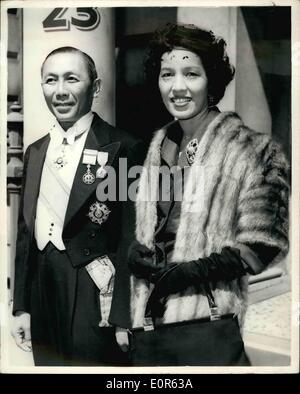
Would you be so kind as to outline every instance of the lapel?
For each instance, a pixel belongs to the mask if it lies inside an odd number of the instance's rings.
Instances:
[[[94,118],[83,149],[94,149],[99,151],[108,153],[108,159],[107,166],[111,166],[121,145],[121,142],[111,142],[110,130],[108,129],[111,127],[94,113]],[[96,178],[95,182],[89,185],[84,183],[82,179],[83,175],[86,173],[87,165],[82,163],[83,159],[83,152],[82,152],[73,183],[64,222],[64,229],[72,218],[78,211],[91,194],[95,192],[97,187],[102,180],[101,178]],[[95,176],[98,165],[91,166],[91,170]]]
[[[42,171],[45,158],[47,150],[50,140],[50,135],[48,134],[40,140],[33,144],[30,149],[30,153],[28,163],[26,174],[26,180],[24,192],[24,199],[23,214],[25,222],[28,228],[32,230],[35,216],[35,212],[36,206],[39,190]]]

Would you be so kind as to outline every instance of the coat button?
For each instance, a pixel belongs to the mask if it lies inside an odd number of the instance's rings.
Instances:
[[[89,256],[90,254],[90,249],[86,248],[84,250],[84,254],[85,256]]]
[[[91,232],[90,234],[90,238],[95,238],[96,237],[96,233],[95,232]]]

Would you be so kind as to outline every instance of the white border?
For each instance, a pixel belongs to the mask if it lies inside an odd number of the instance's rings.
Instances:
[[[299,229],[300,212],[299,208],[300,194],[299,182],[300,166],[300,126],[299,122],[300,92],[300,2],[296,0],[264,1],[220,0],[209,1],[205,0],[176,1],[146,0],[142,1],[132,0],[128,1],[114,0],[107,1],[91,0],[80,1],[34,0],[19,1],[5,0],[1,2],[1,42],[0,47],[1,63],[0,86],[1,90],[0,125],[0,210],[1,214],[0,239],[1,244],[0,255],[1,262],[0,269],[0,286],[1,350],[1,372],[8,373],[39,373],[102,374],[112,373],[117,374],[129,373],[134,374],[146,374],[150,373],[161,374],[167,373],[180,374],[186,373],[193,374],[199,374],[256,373],[260,374],[271,373],[295,373],[299,371],[299,249],[300,242]],[[27,8],[34,7],[43,8],[56,7],[61,5],[69,7],[80,6],[117,7],[148,7],[177,6],[191,7],[200,6],[215,7],[224,6],[292,6],[292,165],[291,230],[292,286],[292,312],[294,316],[291,332],[291,365],[286,367],[140,367],[57,367],[10,367],[7,362],[7,350],[5,345],[8,332],[8,319],[6,306],[8,302],[6,287],[7,264],[2,263],[7,261],[6,206],[6,127],[7,67],[6,57],[7,49],[7,8]]]

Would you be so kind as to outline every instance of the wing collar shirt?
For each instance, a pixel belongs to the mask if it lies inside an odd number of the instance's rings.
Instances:
[[[65,250],[65,246],[62,239],[63,226],[71,189],[79,162],[93,118],[93,113],[90,111],[76,122],[73,126],[65,132],[57,121],[50,131],[50,141],[46,155],[41,178],[40,190],[37,204],[37,208],[35,224],[35,237],[39,250],[43,250],[48,242],[52,242],[58,250]],[[63,166],[57,165],[58,158],[62,158],[63,162]]]

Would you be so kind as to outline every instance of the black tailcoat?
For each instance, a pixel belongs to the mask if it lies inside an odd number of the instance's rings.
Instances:
[[[71,288],[76,289],[72,295],[75,309],[77,301],[76,297],[81,286],[91,286],[96,293],[98,290],[88,276],[84,267],[94,259],[100,256],[108,255],[115,266],[116,272],[114,290],[109,320],[112,325],[123,327],[130,327],[129,301],[130,297],[129,274],[126,261],[128,247],[134,236],[135,217],[133,201],[118,201],[118,189],[116,201],[110,201],[104,202],[111,212],[106,222],[101,225],[92,222],[88,215],[90,206],[97,201],[96,190],[101,179],[97,178],[93,184],[87,185],[82,181],[82,177],[86,171],[86,165],[82,163],[83,153],[76,172],[70,195],[63,228],[63,239],[66,249],[63,253],[63,261],[70,261],[71,272],[77,272],[67,280],[73,282]],[[40,253],[37,249],[34,236],[34,228],[37,203],[43,166],[50,139],[49,133],[28,147],[24,160],[24,175],[19,217],[15,266],[14,313],[19,310],[33,314],[36,307],[36,292],[33,296],[33,280],[38,270],[38,260],[36,256]],[[141,144],[135,141],[132,137],[103,121],[98,115],[94,114],[94,118],[83,149],[92,149],[108,153],[108,166],[114,167],[117,175],[116,180],[118,185],[119,171],[119,158],[127,158],[128,169],[133,165],[142,163],[144,156],[144,150]],[[87,321],[86,315],[93,309],[93,319],[100,321],[101,316],[99,304],[91,305],[85,304],[79,308],[74,318],[74,308],[65,307],[61,300],[59,307],[72,326],[70,330],[74,333],[74,325]],[[79,341],[89,335],[87,331],[88,323],[77,330],[77,336],[82,336]],[[47,288],[47,283],[38,283],[39,287],[43,286]],[[47,289],[55,294],[55,288]],[[96,166],[91,166],[94,174]],[[82,282],[78,282],[80,277],[84,278]],[[40,322],[35,322],[36,328]]]

